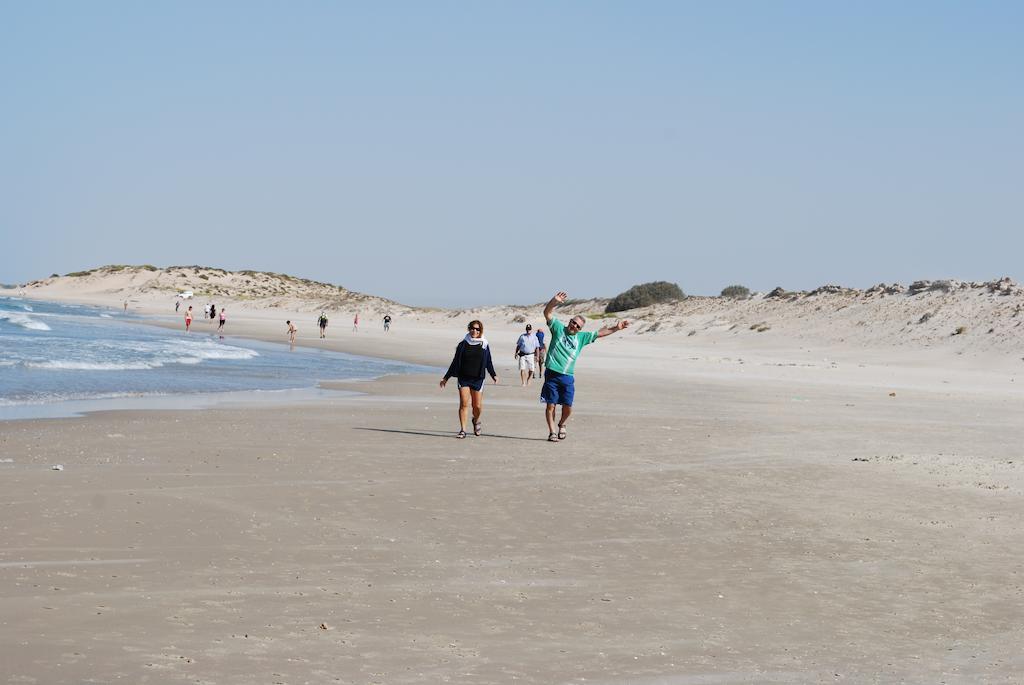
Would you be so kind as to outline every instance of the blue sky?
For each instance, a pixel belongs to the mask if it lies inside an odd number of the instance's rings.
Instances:
[[[611,296],[639,282],[669,279],[693,294],[717,294],[726,284],[803,289],[831,282],[855,286],[923,278],[1024,278],[1024,87],[1024,3],[648,2],[446,3],[0,2],[0,282],[15,282],[111,263],[191,264],[288,272],[415,304],[444,306],[541,301],[560,288],[575,296]]]

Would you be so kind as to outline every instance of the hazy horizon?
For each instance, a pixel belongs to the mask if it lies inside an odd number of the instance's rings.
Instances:
[[[638,283],[666,279],[691,294],[715,295],[732,283],[762,291],[945,278],[981,281],[1022,276],[1017,257],[1024,249],[1024,131],[1022,5],[1013,3],[707,4],[666,2],[525,4],[269,5],[108,2],[93,4],[0,5],[0,75],[6,107],[0,139],[0,282],[17,283],[109,264],[195,264],[286,273],[416,305],[453,307],[542,301],[561,288],[574,297],[610,297]]]

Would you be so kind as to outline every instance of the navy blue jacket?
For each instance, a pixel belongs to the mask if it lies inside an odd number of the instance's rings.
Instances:
[[[457,346],[454,357],[444,378],[459,377],[459,371],[461,367],[464,351],[468,344],[464,339]],[[491,354],[489,346],[483,350],[483,370],[490,374],[492,379],[496,378],[496,373],[493,366]],[[481,379],[486,378],[482,372],[480,375],[475,377]],[[472,379],[473,377],[464,377]]]

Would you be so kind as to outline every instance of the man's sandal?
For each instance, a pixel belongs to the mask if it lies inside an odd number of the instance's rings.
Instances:
[[[466,438],[467,433],[463,430],[461,430],[457,433],[456,438],[458,439],[462,439]]]
[[[567,435],[566,431],[564,426],[559,426],[557,437],[558,440],[562,440],[566,439]]]
[[[475,436],[480,436],[482,431],[482,426],[480,422],[474,422],[473,427],[473,431]]]
[[[548,437],[548,441],[551,442],[556,442],[559,440],[554,432],[550,432]]]

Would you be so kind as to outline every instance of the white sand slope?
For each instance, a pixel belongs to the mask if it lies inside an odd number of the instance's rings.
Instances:
[[[1014,355],[1024,347],[1024,289],[1006,278],[987,282],[919,281],[908,287],[882,284],[863,291],[828,284],[810,292],[786,293],[782,289],[744,299],[698,296],[614,314],[633,320],[634,326],[622,336],[688,337],[687,345],[736,345],[753,349],[794,349],[825,345],[852,349],[943,350],[958,356]],[[47,278],[27,284],[20,290],[30,297],[94,303],[118,308],[126,299],[134,312],[168,314],[177,293],[190,289],[196,295],[191,302],[200,308],[210,302],[229,307],[234,319],[240,314],[276,320],[294,313],[300,322],[325,309],[336,325],[359,313],[365,323],[387,315],[429,327],[456,328],[473,317],[490,324],[515,328],[527,322],[539,323],[543,304],[496,306],[457,310],[412,307],[338,286],[272,273],[244,271],[232,272],[206,267],[131,267],[108,266],[77,274]],[[572,301],[558,311],[588,315],[592,326],[601,324],[608,300]],[[552,284],[552,288],[570,288],[572,284]]]

